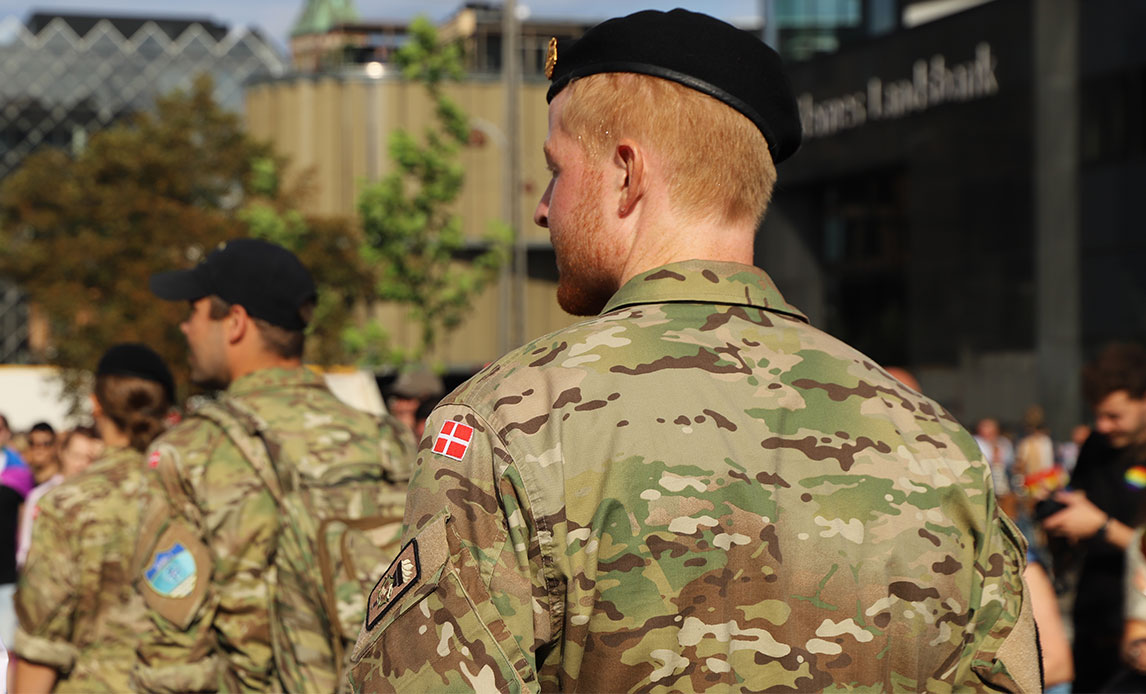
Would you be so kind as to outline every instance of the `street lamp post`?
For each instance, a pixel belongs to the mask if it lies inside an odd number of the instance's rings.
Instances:
[[[519,126],[519,98],[521,78],[520,24],[516,0],[505,0],[502,9],[502,72],[505,82],[505,131],[508,145],[505,149],[503,188],[506,222],[510,225],[513,235],[513,249],[512,270],[509,275],[503,274],[503,300],[506,296],[505,280],[510,278],[508,294],[513,299],[503,302],[503,310],[508,309],[508,337],[505,351],[525,343],[525,279],[527,275],[527,263],[526,248],[520,217],[521,169],[518,141]]]
[[[512,263],[507,263],[500,267],[498,317],[498,347],[501,354],[506,353],[514,347],[514,328],[511,318],[513,307],[513,278]],[[503,170],[508,171],[508,164],[510,144],[504,132],[496,124],[479,117],[471,117],[469,123],[471,128],[494,142],[503,161]],[[510,224],[514,202],[509,183],[509,176],[503,171],[503,203],[502,215],[507,224]]]

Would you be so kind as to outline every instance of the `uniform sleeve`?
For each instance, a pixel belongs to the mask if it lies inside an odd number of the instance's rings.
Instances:
[[[139,579],[148,602],[152,626],[138,649],[142,666],[135,671],[134,686],[143,691],[156,692],[232,690],[237,691],[262,691],[269,688],[273,658],[268,614],[269,594],[265,574],[277,527],[277,511],[272,497],[266,492],[239,451],[213,425],[201,423],[198,431],[165,439],[148,457],[156,468],[157,492],[146,515],[138,556],[145,558]],[[150,585],[149,572],[162,578],[164,568],[185,560],[181,550],[194,557],[195,587],[190,591]],[[158,590],[168,594],[157,597]]]
[[[15,601],[19,624],[11,650],[23,659],[51,667],[65,675],[72,669],[79,652],[72,643],[75,614],[80,593],[79,578],[79,559],[65,520],[51,504],[42,504],[43,508],[34,520],[31,545],[27,562],[19,578]]]
[[[538,549],[537,531],[518,472],[496,431],[469,407],[452,403],[438,408],[430,417],[419,452],[407,499],[403,550],[369,595],[367,620],[352,657],[350,680],[355,692],[435,690],[539,691],[535,653],[536,645],[547,641],[549,621]]]
[[[973,593],[968,634],[972,638],[969,655],[972,670],[979,682],[965,682],[960,684],[979,689],[984,682],[995,690],[1013,692],[1042,692],[1042,667],[1029,591],[1022,576],[1025,565],[1026,544],[1017,528],[1001,512],[994,510],[994,517],[987,527],[975,563],[982,587],[977,596]]]

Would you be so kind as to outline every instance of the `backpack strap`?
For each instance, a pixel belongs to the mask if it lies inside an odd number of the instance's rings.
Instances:
[[[214,423],[220,427],[251,465],[279,506],[283,506],[283,485],[277,473],[273,458],[261,424],[257,417],[225,398],[204,404],[195,411],[194,416],[201,417]]]

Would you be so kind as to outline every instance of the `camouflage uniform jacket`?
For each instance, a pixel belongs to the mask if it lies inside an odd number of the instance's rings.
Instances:
[[[271,567],[279,525],[279,508],[250,463],[217,424],[193,415],[155,441],[150,450],[147,464],[156,470],[156,485],[139,540],[138,558],[147,556],[161,544],[160,528],[173,522],[188,529],[180,542],[189,549],[196,545],[195,588],[190,592],[169,588],[161,609],[156,609],[149,581],[156,568],[144,561],[136,566],[138,584],[149,603],[150,627],[142,639],[132,685],[136,690],[153,692],[222,691],[269,691],[280,687],[274,663],[268,608],[275,577]],[[275,464],[320,464],[329,457],[344,454],[346,447],[362,447],[361,459],[379,459],[400,467],[398,432],[380,430],[377,419],[338,400],[316,374],[305,368],[270,368],[235,379],[224,395],[258,416],[276,436],[283,449]]]
[[[145,471],[142,454],[127,447],[111,450],[84,471],[60,484],[39,500],[28,559],[19,580],[16,602],[20,626],[11,650],[21,658],[57,669],[59,678],[55,692],[126,692],[138,636],[146,621],[144,604],[132,585],[130,567],[140,524],[139,499],[145,487]]]
[[[897,382],[863,355],[807,324],[761,270],[740,264],[688,261],[641,274],[623,285],[600,316],[544,337],[504,357],[453,393],[430,417],[407,498],[405,548],[371,594],[367,622],[352,659],[351,683],[356,690],[609,691],[813,691],[843,688],[916,691],[999,688],[1036,691],[1040,678],[1034,626],[1023,585],[1024,544],[1013,525],[1001,518],[976,443],[941,407]]]

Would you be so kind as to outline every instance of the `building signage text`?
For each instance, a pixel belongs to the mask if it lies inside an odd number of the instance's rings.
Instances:
[[[869,78],[865,90],[817,101],[810,93],[801,93],[797,101],[805,139],[823,137],[861,126],[870,121],[897,119],[950,102],[962,102],[990,96],[998,92],[999,88],[995,72],[997,60],[989,44],[984,42],[976,46],[974,59],[949,66],[944,55],[936,54],[929,61],[921,59],[914,63],[911,78],[885,82],[877,77]]]

